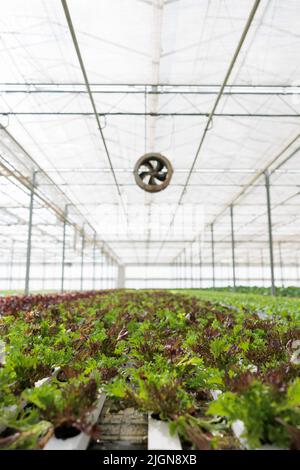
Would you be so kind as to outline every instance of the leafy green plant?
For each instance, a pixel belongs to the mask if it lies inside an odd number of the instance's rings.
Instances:
[[[11,299],[1,303],[4,314],[0,319],[1,340],[5,347],[5,359],[0,362],[0,399],[3,431],[0,440],[2,448],[39,448],[59,426],[72,426],[91,433],[86,417],[94,407],[100,388],[112,399],[122,402],[122,406],[133,406],[139,410],[153,413],[177,427],[183,439],[194,448],[230,448],[239,446],[230,429],[230,424],[238,419],[244,422],[248,441],[253,448],[267,442],[293,448],[300,446],[299,429],[299,365],[293,363],[293,341],[300,339],[299,318],[299,302],[286,297],[275,303],[266,296],[256,302],[257,295],[218,292],[194,292],[194,296],[163,291],[117,291],[61,296]],[[211,389],[224,392],[217,401],[211,401]],[[37,388],[34,383],[49,376],[49,381]],[[258,311],[270,314],[270,318],[260,319]]]

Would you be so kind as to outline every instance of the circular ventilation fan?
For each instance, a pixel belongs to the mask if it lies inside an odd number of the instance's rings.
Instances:
[[[171,164],[167,158],[162,155],[158,153],[147,153],[140,158],[137,162],[134,169],[134,174],[137,185],[146,191],[151,192],[157,192],[162,190],[166,188],[169,184],[173,173],[173,169]]]

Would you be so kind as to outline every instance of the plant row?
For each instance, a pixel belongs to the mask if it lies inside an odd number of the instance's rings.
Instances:
[[[94,294],[100,295],[99,292],[93,291],[86,291],[82,292],[76,292],[56,294],[45,294],[25,295],[21,296],[17,295],[7,296],[0,299],[0,315],[13,315],[17,314],[21,312],[25,312],[29,311],[35,307],[42,308],[46,308],[50,305],[57,304],[63,302],[72,302],[79,299],[83,299],[93,297],[96,295]]]
[[[224,449],[240,448],[241,444],[232,431],[232,425],[238,421],[242,422],[245,429],[244,436],[250,448],[257,448],[265,444],[286,448],[300,448],[300,386],[298,353],[295,347],[300,341],[300,330],[295,320],[281,317],[262,319],[256,313],[243,308],[233,307],[185,295],[158,291],[112,291],[90,294],[85,298],[62,299],[46,305],[42,302],[13,314],[6,313],[0,320],[0,332],[3,344],[2,363],[0,369],[0,447],[4,449],[31,449],[42,448],[51,436],[64,436],[83,431],[95,439],[101,439],[101,429],[96,425],[89,425],[88,415],[94,407],[100,390],[122,407],[133,407],[170,423],[171,431],[178,431],[185,449]],[[48,376],[52,379],[37,387],[36,382]],[[212,391],[219,391],[217,400],[212,400]],[[53,368],[59,368],[58,373],[52,376]]]
[[[265,317],[279,316],[284,318],[288,321],[298,322],[298,326],[300,326],[300,299],[288,297],[280,297],[261,295],[250,293],[240,293],[229,291],[224,291],[205,289],[186,289],[188,290],[173,291],[183,293],[187,295],[191,295],[205,301],[208,300],[217,305],[225,305],[233,307],[245,313],[256,313]]]
[[[270,287],[252,286],[235,286],[237,287],[228,286],[228,287],[208,288],[203,290],[211,290],[223,292],[233,292],[240,293],[264,295],[269,296],[271,289]],[[279,286],[275,286],[275,292],[277,296],[290,297],[300,297],[300,288],[295,286],[289,286],[285,287]]]

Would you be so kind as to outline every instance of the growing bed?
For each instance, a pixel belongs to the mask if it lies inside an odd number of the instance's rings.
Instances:
[[[140,425],[137,441],[143,447],[156,445],[157,433],[162,432],[166,439],[164,446],[187,449],[230,449],[272,447],[292,449],[300,449],[300,385],[297,346],[300,339],[299,315],[295,308],[282,314],[261,308],[254,310],[242,304],[226,305],[217,300],[210,301],[178,293],[159,291],[131,291],[119,290],[58,295],[0,298],[0,332],[1,336],[0,359],[0,449],[11,449],[72,448],[112,447],[127,436],[111,438],[114,442],[103,444],[105,435],[115,436],[111,424],[121,419],[125,430],[131,422]]]

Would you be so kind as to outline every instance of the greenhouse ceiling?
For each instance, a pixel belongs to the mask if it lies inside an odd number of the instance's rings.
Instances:
[[[237,261],[242,263],[250,253],[252,263],[257,263],[262,249],[268,254],[269,233],[266,183],[269,183],[273,242],[282,247],[286,264],[295,264],[295,252],[299,251],[300,215],[299,209],[300,181],[299,137],[300,109],[299,28],[300,2],[296,0],[202,0],[72,0],[64,1],[29,0],[1,1],[0,36],[0,124],[1,257],[8,260],[11,241],[16,242],[20,257],[26,256],[30,195],[34,182],[35,194],[32,241],[35,257],[39,256],[39,247],[54,251],[63,238],[63,220],[68,220],[67,244],[74,245],[74,236],[85,236],[88,243],[95,239],[103,251],[121,265],[175,264],[188,249],[192,261],[197,242],[204,248],[203,257],[211,258],[206,248],[214,236],[216,262],[231,262],[233,226]],[[169,158],[174,170],[170,186],[158,193],[146,192],[136,185],[133,170],[136,162],[144,153],[157,152]]]

